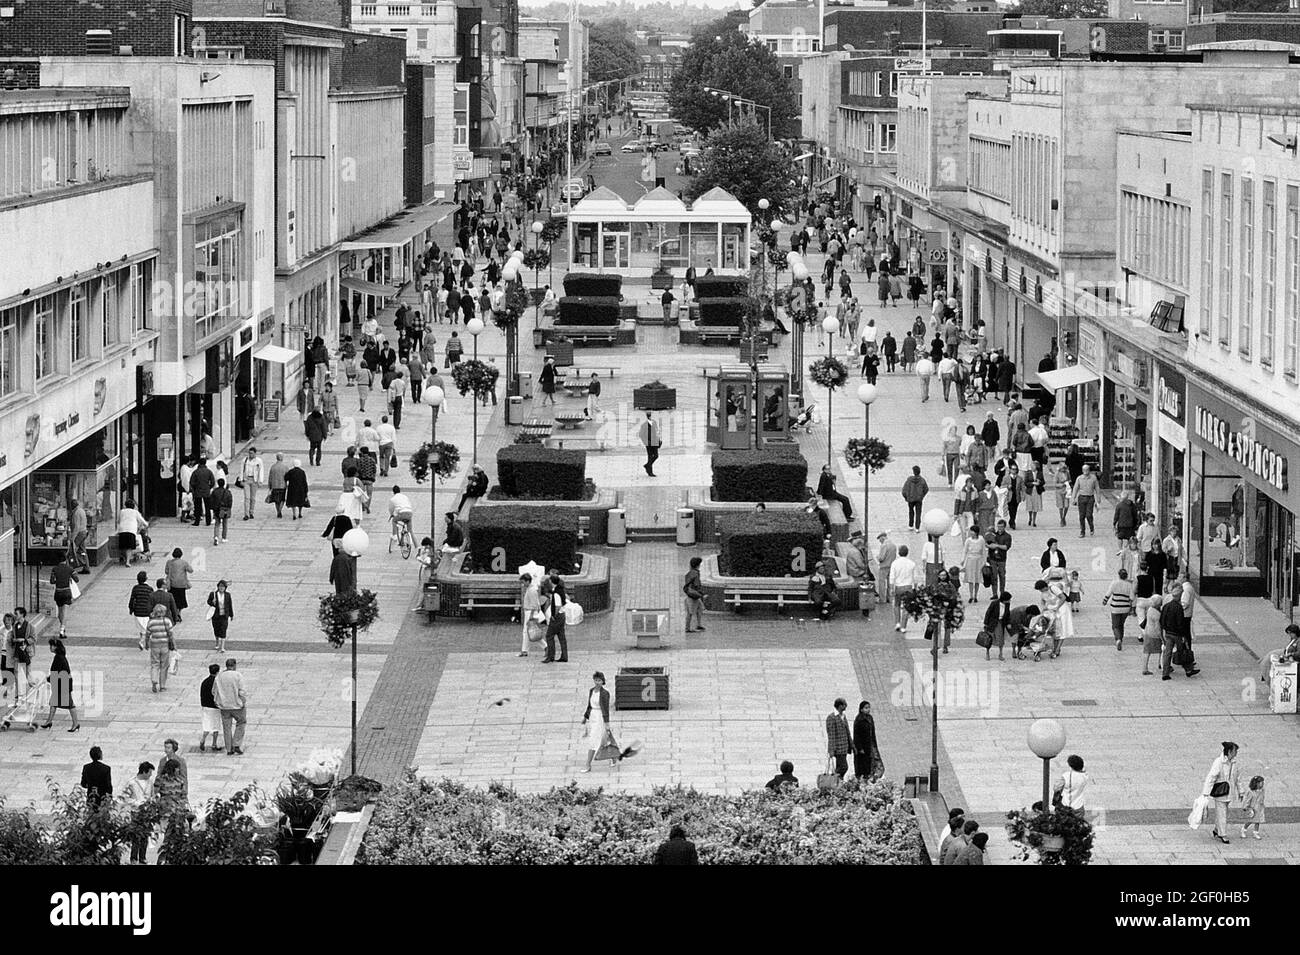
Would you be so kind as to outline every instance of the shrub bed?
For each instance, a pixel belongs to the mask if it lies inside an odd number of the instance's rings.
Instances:
[[[573,566],[578,545],[578,526],[576,513],[570,508],[552,508],[521,505],[477,508],[470,513],[469,524],[470,555],[475,573],[514,573],[518,566],[534,561],[548,568],[569,568]]]
[[[587,296],[604,297],[608,296],[618,298],[621,294],[622,275],[615,273],[575,273],[567,273],[563,279],[563,288],[566,296]]]
[[[701,300],[722,298],[743,297],[749,292],[749,278],[741,276],[722,276],[714,275],[697,277],[694,288],[697,299]]]
[[[791,502],[807,500],[808,464],[798,448],[793,446],[786,448],[772,448],[760,450],[718,450],[712,454],[713,499],[717,501],[758,501]]]
[[[683,824],[704,865],[920,865],[923,851],[917,821],[893,783],[848,781],[838,790],[818,790],[810,786],[774,794],[762,789],[733,796],[710,795],[683,788],[655,788],[650,795],[627,795],[580,789],[575,783],[543,794],[520,795],[498,784],[476,790],[447,779],[437,782],[410,777],[381,797],[357,858],[358,865],[494,865],[549,864],[616,865],[649,863],[673,824]]]
[[[559,299],[556,325],[583,326],[618,325],[621,315],[621,305],[618,298],[609,296],[566,296]]]
[[[698,322],[701,326],[717,326],[738,327],[744,325],[748,307],[748,300],[743,297],[723,297],[699,301]]]
[[[815,565],[823,550],[822,528],[816,517],[801,510],[724,516],[717,521],[721,536],[720,571],[727,576],[756,577],[808,576]]]
[[[498,484],[508,497],[550,500],[582,500],[584,491],[586,455],[585,451],[550,448],[542,445],[514,444],[500,448],[497,454]]]

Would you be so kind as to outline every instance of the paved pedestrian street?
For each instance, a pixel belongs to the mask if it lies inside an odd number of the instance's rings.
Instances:
[[[417,563],[387,552],[386,501],[395,482],[413,497],[418,534],[454,502],[473,454],[470,399],[451,393],[438,421],[438,436],[462,449],[461,472],[436,488],[437,503],[409,478],[405,458],[430,435],[430,409],[409,405],[398,438],[399,468],[377,481],[358,582],[380,594],[381,618],[359,641],[359,770],[389,783],[410,766],[422,775],[535,791],[570,782],[639,792],[670,783],[730,793],[761,785],[787,757],[809,786],[825,765],[824,719],[836,696],[872,701],[887,777],[927,776],[930,763],[930,651],[919,626],[897,634],[887,607],[869,618],[843,613],[827,624],[754,609],[743,615],[709,613],[705,633],[682,634],[680,581],[689,557],[714,551],[655,539],[600,550],[611,559],[613,608],[570,630],[570,664],[542,667],[540,651],[520,659],[518,627],[501,618],[428,620],[411,610],[418,602]],[[1059,659],[987,661],[972,641],[986,602],[980,601],[940,662],[940,780],[948,805],[963,805],[991,831],[990,861],[1011,862],[1000,816],[1039,798],[1042,767],[1025,746],[1028,723],[1048,715],[1063,722],[1069,752],[1085,758],[1098,825],[1095,862],[1291,862],[1300,857],[1300,777],[1297,718],[1271,715],[1257,673],[1259,656],[1282,643],[1283,619],[1259,600],[1203,598],[1195,620],[1200,676],[1142,676],[1141,640],[1133,622],[1122,653],[1115,651],[1101,598],[1116,566],[1109,500],[1099,507],[1097,535],[1081,539],[1075,522],[1061,528],[1049,495],[1038,526],[1015,530],[1007,584],[1018,602],[1028,602],[1047,538],[1054,535],[1085,583],[1076,630]],[[316,624],[317,596],[328,591],[329,543],[320,536],[341,487],[340,460],[361,422],[383,410],[376,396],[362,415],[355,388],[341,387],[344,428],[326,442],[323,464],[307,468],[312,506],[303,521],[275,517],[271,505],[258,502],[255,521],[232,520],[229,542],[214,548],[208,528],[161,520],[153,529],[155,578],[169,550],[180,546],[196,568],[189,609],[176,633],[183,660],[164,693],[154,694],[126,602],[137,569],[109,566],[96,573],[71,611],[67,647],[83,711],[84,730],[70,735],[65,713],[50,731],[0,733],[0,792],[7,804],[46,807],[46,780],[71,787],[90,744],[100,745],[119,780],[175,736],[189,762],[192,803],[255,783],[271,790],[314,749],[349,746],[349,651],[329,647]],[[710,484],[703,371],[735,357],[729,348],[680,348],[673,328],[640,326],[636,349],[581,349],[576,364],[602,373],[601,420],[579,428],[578,437],[599,437],[607,450],[587,452],[588,474],[600,487],[617,490],[633,528],[671,527],[688,490]],[[925,404],[914,376],[882,373],[869,433],[891,445],[893,461],[872,478],[869,529],[920,548],[921,536],[907,532],[901,485],[915,464],[931,486],[925,505],[953,508],[945,479],[937,475],[942,425],[980,423],[988,409],[1005,422],[1003,406],[991,399],[962,413],[935,388]],[[582,715],[591,672],[663,665],[672,681],[670,710],[616,712],[612,726],[621,744],[640,740],[642,751],[615,769],[600,765],[586,776]],[[1263,839],[1220,844],[1186,826],[1187,813],[1222,739],[1241,743],[1242,776],[1266,775],[1271,805]],[[245,756],[199,753],[199,685],[208,663],[234,656],[250,687]],[[833,399],[810,383],[807,394],[823,411],[822,423],[798,439],[814,477],[827,455],[859,513],[864,477],[844,467],[843,444],[865,430],[855,379]],[[664,444],[655,479],[645,475],[630,392],[654,379],[678,390],[677,409],[660,414]],[[674,631],[661,651],[633,651],[626,610],[668,607]],[[268,466],[278,453],[305,460],[307,443],[297,414],[289,413],[253,438]],[[225,654],[216,654],[201,604],[218,579],[229,580],[235,613]],[[480,409],[478,459],[494,479],[496,450],[514,439],[498,405]],[[856,275],[867,317],[899,336],[915,310],[878,307]],[[503,363],[503,337],[490,326],[479,339],[480,355]],[[561,396],[553,409],[537,393],[527,411],[542,418],[580,403]],[[626,297],[652,312],[658,293],[631,283]],[[525,345],[520,366],[537,376],[542,353]],[[960,538],[943,540],[945,564],[960,564]],[[33,667],[42,675],[50,657],[42,644]],[[788,337],[770,359],[790,363]],[[817,355],[816,334],[808,332],[807,361]],[[434,325],[440,348],[448,327]]]

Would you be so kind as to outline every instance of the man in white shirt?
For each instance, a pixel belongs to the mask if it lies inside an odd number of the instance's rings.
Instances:
[[[889,576],[890,589],[893,596],[896,622],[896,632],[906,633],[906,619],[903,607],[903,597],[915,587],[916,563],[908,555],[910,550],[906,544],[898,547],[898,554],[890,567]]]
[[[1029,429],[1029,434],[1033,442],[1033,448],[1031,452],[1031,458],[1035,461],[1043,464],[1047,463],[1046,449],[1050,438],[1050,434],[1044,424],[1045,418],[1039,418],[1034,423],[1033,427]]]
[[[1160,537],[1155,524],[1155,513],[1147,512],[1144,522],[1137,530],[1136,534],[1139,551],[1144,555],[1159,548]]]
[[[1178,528],[1174,525],[1162,541],[1161,548],[1165,556],[1165,564],[1166,580],[1172,582],[1178,579],[1179,575],[1181,556],[1181,539],[1176,532]]]
[[[396,440],[395,429],[389,422],[389,418],[385,415],[381,419],[381,424],[376,428],[379,448],[379,473],[382,477],[388,474]],[[364,443],[365,434],[363,430],[362,438]]]
[[[939,362],[938,369],[943,389],[944,399],[946,403],[950,400],[950,392],[954,374],[957,364],[954,358],[945,355]]]
[[[262,458],[258,455],[256,447],[250,445],[241,469],[240,479],[243,486],[244,520],[248,520],[254,518],[254,506],[257,499],[260,487],[264,481],[264,468]]]
[[[405,398],[408,392],[408,384],[401,369],[394,371],[394,376],[390,382],[387,394],[388,401],[391,411],[394,428],[400,428],[403,407]]]
[[[1187,645],[1191,646],[1192,641],[1192,631],[1193,615],[1197,600],[1196,590],[1190,582],[1186,569],[1177,576],[1174,587],[1178,588],[1180,602],[1182,606],[1185,623]]]
[[[414,534],[411,526],[413,515],[413,506],[409,497],[402,492],[400,486],[394,484],[388,506],[393,540],[398,540],[398,523],[406,524],[408,533]]]

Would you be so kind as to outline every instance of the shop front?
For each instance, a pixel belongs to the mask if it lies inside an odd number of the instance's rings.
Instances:
[[[1101,395],[1100,448],[1103,485],[1117,490],[1133,492],[1136,501],[1143,507],[1150,490],[1150,401],[1152,382],[1152,360],[1137,347],[1112,334],[1106,334],[1106,358]]]
[[[1166,364],[1157,363],[1155,396],[1157,413],[1154,455],[1156,479],[1152,483],[1146,509],[1156,515],[1158,528],[1177,529],[1176,536],[1185,540],[1185,493],[1188,450],[1186,411],[1187,407],[1186,380],[1182,374]]]
[[[1292,618],[1299,593],[1295,515],[1300,512],[1300,496],[1288,482],[1291,463],[1300,459],[1300,445],[1276,428],[1260,423],[1258,411],[1247,410],[1246,404],[1221,393],[1213,394],[1188,381],[1186,385],[1190,466],[1188,505],[1188,567],[1203,595],[1263,596]]]

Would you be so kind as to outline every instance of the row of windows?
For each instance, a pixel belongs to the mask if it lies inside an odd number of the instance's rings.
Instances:
[[[1042,136],[1027,136],[1015,135],[1012,140],[1012,170],[1014,189],[1011,205],[1012,216],[1051,233],[1056,234],[1056,213],[1052,206],[1056,199],[1056,173],[1058,144],[1054,138]]]
[[[863,162],[874,152],[891,153],[896,152],[896,123],[878,123],[849,119],[839,127],[843,146],[851,157]]]
[[[1184,47],[1184,32],[1180,30],[1150,30],[1149,35],[1149,48],[1154,51],[1162,48],[1168,51],[1182,51]]]
[[[889,96],[896,96],[898,91],[898,81],[899,73],[895,71],[854,71],[849,74],[849,95],[865,97],[869,96],[878,98],[884,96],[886,90]]]
[[[818,52],[820,48],[820,41],[815,37],[805,37],[777,38],[769,38],[764,41],[769,50],[774,53],[805,53]]]
[[[1270,369],[1277,360],[1279,279],[1281,283],[1281,364],[1284,375],[1296,380],[1300,361],[1300,184],[1240,178],[1233,172],[1203,169],[1201,183],[1200,290],[1199,333],[1203,338],[1216,340],[1225,350],[1235,347],[1240,355],[1250,359],[1256,346],[1255,311],[1258,302],[1258,361]]]
[[[970,137],[968,149],[968,175],[970,188],[1006,202],[1010,196],[1011,147],[1009,143]]]
[[[1122,191],[1120,206],[1120,263],[1124,268],[1185,291],[1188,287],[1190,266],[1190,209],[1169,199],[1127,191]]]
[[[132,335],[151,327],[152,303],[152,262],[122,267],[100,277],[0,311],[0,397],[33,390],[38,383],[56,374],[68,374],[80,363],[101,358],[104,353]]]
[[[78,183],[91,182],[122,173],[122,110],[73,110],[75,111],[19,114],[0,118],[0,199],[45,192]]]

